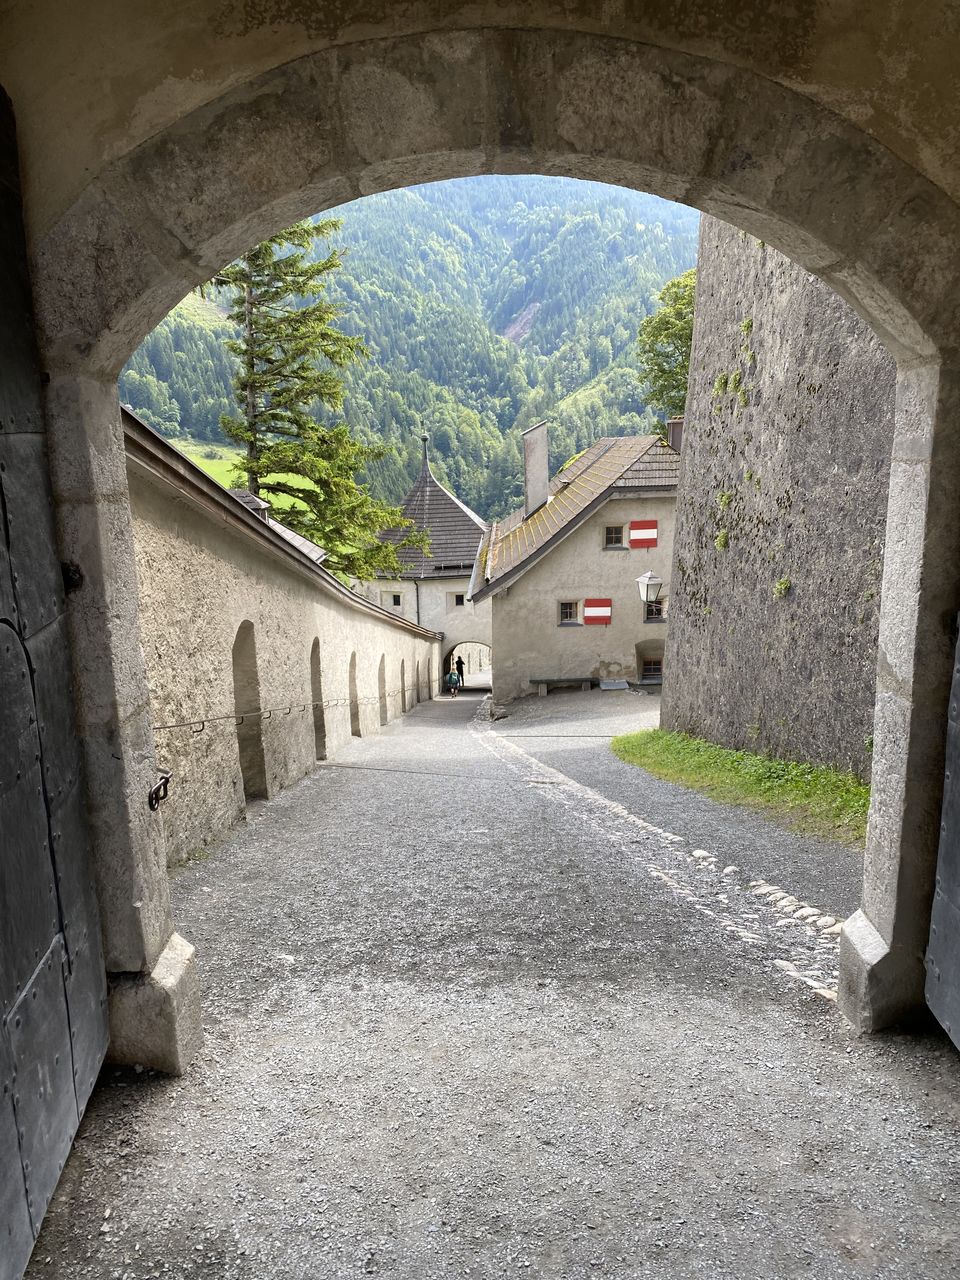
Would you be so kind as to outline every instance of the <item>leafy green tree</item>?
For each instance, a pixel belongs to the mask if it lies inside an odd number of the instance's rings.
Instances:
[[[696,270],[691,269],[664,284],[658,295],[659,307],[641,323],[638,335],[639,373],[646,387],[648,403],[670,417],[682,415],[685,407],[692,337]]]
[[[240,413],[220,417],[222,431],[245,449],[237,467],[237,477],[253,494],[294,500],[284,511],[284,524],[326,549],[328,566],[337,572],[364,580],[379,571],[400,572],[396,543],[379,539],[383,529],[410,530],[399,509],[374,498],[355,478],[357,472],[386,453],[386,445],[367,445],[352,437],[346,425],[320,417],[323,412],[340,410],[343,400],[342,370],[366,353],[361,338],[342,332],[335,324],[340,308],[325,296],[326,277],[342,265],[337,249],[310,261],[316,242],[330,236],[341,225],[336,219],[300,222],[259,245],[223,270],[212,282],[231,296],[229,315],[239,334],[225,345],[239,359],[233,385]],[[423,542],[418,534],[409,532],[399,545]]]

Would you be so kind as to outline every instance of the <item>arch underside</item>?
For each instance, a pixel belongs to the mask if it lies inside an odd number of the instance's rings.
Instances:
[[[264,74],[186,117],[106,168],[35,250],[35,279],[48,364],[111,379],[142,338],[182,296],[243,250],[299,218],[365,194],[415,183],[485,173],[559,174],[634,187],[698,207],[757,235],[823,278],[854,305],[898,357],[927,358],[954,346],[958,303],[948,275],[931,266],[960,233],[957,206],[939,189],[855,127],[791,90],[730,65],[607,36],[549,31],[468,31],[364,42],[309,55]]]

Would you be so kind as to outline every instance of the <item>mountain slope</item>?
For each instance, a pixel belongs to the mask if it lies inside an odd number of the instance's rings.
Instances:
[[[663,283],[695,262],[698,215],[692,210],[628,190],[560,178],[489,177],[426,185],[372,196],[328,212],[344,221],[334,240],[344,248],[344,268],[331,283],[330,294],[342,306],[341,327],[364,337],[371,358],[348,372],[344,414],[358,436],[386,440],[394,452],[371,467],[367,479],[376,492],[395,502],[404,496],[419,469],[421,429],[429,432],[437,476],[480,513],[490,518],[515,506],[523,484],[519,431],[542,417],[551,417],[551,462],[556,466],[603,434],[631,434],[652,425],[635,372],[635,331]],[[229,358],[219,346],[227,326],[215,310],[188,299],[145,341],[121,376],[121,395],[161,430],[215,440],[218,415],[230,406]]]

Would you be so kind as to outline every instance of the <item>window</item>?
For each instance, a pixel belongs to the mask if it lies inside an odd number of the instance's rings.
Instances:
[[[402,605],[402,594],[398,592],[388,591],[382,591],[380,594],[380,602],[382,607],[400,609]]]
[[[658,681],[662,679],[662,659],[643,659],[641,677],[643,681]]]
[[[579,602],[575,601],[561,601],[559,604],[559,625],[576,625],[579,621]]]
[[[464,593],[456,593],[454,603],[456,607],[464,606],[465,601],[465,597]]]
[[[652,621],[656,622],[665,620],[665,602],[662,598],[656,601],[650,602],[646,602],[644,608],[644,620],[648,622]]]
[[[622,549],[624,545],[623,526],[606,526],[604,538],[604,549],[610,549],[615,548]]]
[[[395,592],[392,596],[392,603],[393,607],[400,607],[401,603],[401,595]]]

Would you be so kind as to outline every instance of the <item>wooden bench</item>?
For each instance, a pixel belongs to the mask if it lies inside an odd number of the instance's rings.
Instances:
[[[594,677],[568,677],[554,678],[530,677],[527,682],[537,686],[538,696],[546,697],[550,687],[578,687],[583,690],[589,690],[596,681]]]

